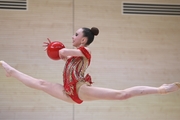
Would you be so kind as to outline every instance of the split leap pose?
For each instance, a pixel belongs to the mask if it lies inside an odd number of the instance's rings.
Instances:
[[[91,85],[92,83],[91,78],[89,74],[85,75],[84,74],[91,61],[91,53],[89,48],[88,47],[93,41],[94,40],[94,36],[98,35],[99,31],[98,28],[94,27],[90,29],[88,28],[81,28],[76,31],[72,38],[72,43],[75,48],[76,49],[70,49],[64,48],[60,50],[59,51],[59,57],[66,61],[63,74],[63,80],[64,84],[63,85],[56,83],[52,83],[41,79],[37,79],[21,72],[12,67],[4,61],[0,61],[0,65],[5,69],[6,73],[7,76],[15,78],[27,86],[38,90],[41,90],[47,93],[52,96],[67,102],[80,104],[84,101],[103,100],[124,100],[132,97],[153,94],[163,94],[167,93],[174,92],[180,89],[180,83],[176,82],[171,84],[164,84],[159,87],[141,86],[137,86],[129,88],[122,90],[118,90],[106,88],[95,87]],[[48,38],[49,42],[45,42],[44,45],[46,47],[50,44],[50,40]]]

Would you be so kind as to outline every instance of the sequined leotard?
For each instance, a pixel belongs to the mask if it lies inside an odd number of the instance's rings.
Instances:
[[[79,104],[83,102],[78,96],[78,90],[76,86],[78,82],[83,82],[87,84],[88,82],[88,85],[92,84],[91,79],[91,78],[88,73],[84,78],[84,74],[86,70],[90,63],[91,57],[91,56],[87,50],[83,47],[79,47],[81,48],[77,48],[84,54],[85,57],[79,56],[73,56],[67,60],[64,68],[63,77],[64,86],[64,90],[67,95],[71,97],[72,100]]]

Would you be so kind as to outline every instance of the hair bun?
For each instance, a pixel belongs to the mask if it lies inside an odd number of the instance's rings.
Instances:
[[[95,27],[93,27],[92,26],[91,31],[96,37],[99,33],[99,29]]]

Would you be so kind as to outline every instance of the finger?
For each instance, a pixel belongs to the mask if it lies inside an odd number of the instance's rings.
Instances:
[[[51,41],[48,37],[47,39],[50,44],[51,42]]]
[[[48,47],[48,45],[42,45],[42,47]]]
[[[47,42],[43,42],[43,44],[45,44],[49,45],[49,43]]]

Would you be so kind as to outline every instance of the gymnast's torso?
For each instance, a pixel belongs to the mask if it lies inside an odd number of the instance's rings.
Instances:
[[[79,82],[88,82],[89,84],[93,83],[91,82],[91,78],[88,73],[84,78],[84,76],[85,72],[88,67],[90,63],[91,57],[90,53],[85,49],[87,48],[81,47],[79,48],[78,48],[83,54],[85,56],[73,56],[69,58],[66,62],[64,69],[63,75],[64,89],[65,93],[71,97],[72,96],[76,94],[77,94],[76,85]]]

